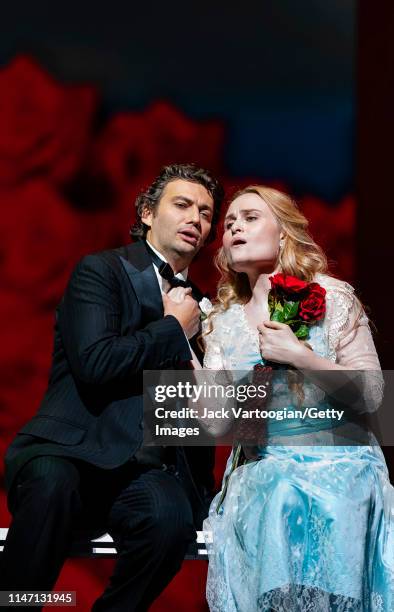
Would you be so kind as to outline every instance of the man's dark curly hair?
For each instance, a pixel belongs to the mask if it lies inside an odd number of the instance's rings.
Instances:
[[[132,226],[130,230],[130,236],[134,239],[146,238],[145,237],[149,228],[143,223],[141,218],[144,210],[147,206],[151,211],[155,211],[161,199],[164,189],[169,182],[179,179],[200,184],[206,189],[213,199],[214,205],[211,228],[206,244],[213,241],[216,235],[216,230],[219,219],[221,206],[224,196],[224,191],[222,185],[206,170],[198,167],[193,164],[172,164],[163,167],[160,173],[155,179],[150,186],[137,197],[135,202],[136,212],[136,221]]]

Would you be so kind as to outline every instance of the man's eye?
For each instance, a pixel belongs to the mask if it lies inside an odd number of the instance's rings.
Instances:
[[[184,208],[188,205],[186,203],[182,202],[176,202],[176,204],[175,202],[176,206],[183,208]]]
[[[212,214],[208,211],[201,211],[200,214],[207,219],[210,219],[211,215]]]

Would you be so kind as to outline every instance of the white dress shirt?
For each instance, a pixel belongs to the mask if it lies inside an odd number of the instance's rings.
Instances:
[[[152,262],[160,288],[162,293],[166,293],[170,290],[170,285],[169,281],[165,279],[160,275],[159,270],[155,263]],[[185,269],[175,274],[175,277],[186,282],[188,273],[188,266]],[[145,241],[154,252],[163,262],[168,263],[168,262],[162,254],[147,240]]]
[[[162,294],[168,292],[171,287],[169,281],[163,278],[160,274],[158,268],[154,262],[152,262],[161,291]],[[192,362],[196,369],[200,369],[201,367],[195,354],[185,333],[186,339],[193,357]],[[168,263],[168,262],[162,254],[146,239],[146,242],[149,246],[154,252],[163,262]],[[188,273],[188,266],[185,269],[174,275],[181,280],[186,281]]]

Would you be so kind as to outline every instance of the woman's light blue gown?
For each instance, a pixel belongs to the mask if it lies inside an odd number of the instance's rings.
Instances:
[[[207,598],[211,610],[215,612],[252,612],[256,611],[297,612],[394,612],[394,488],[389,482],[386,464],[380,446],[373,444],[362,446],[330,446],[331,428],[306,435],[305,422],[297,421],[291,424],[300,429],[296,438],[286,438],[286,424],[268,433],[268,444],[260,449],[260,459],[236,468],[229,477],[227,492],[218,513],[219,493],[212,502],[209,515],[204,524],[204,530],[212,533],[212,543],[207,545],[209,556]],[[372,411],[381,402],[382,378],[366,315],[358,310],[352,287],[347,283],[320,274],[314,279],[327,289],[327,312],[324,320],[312,327],[308,341],[316,353],[351,369],[369,370],[371,374],[368,403]],[[257,331],[250,328],[242,305],[234,304],[226,311],[213,317],[213,333],[206,336],[205,368],[247,371],[261,361]],[[274,389],[272,406],[298,408],[285,379],[281,388]],[[326,397],[309,394],[305,383],[305,402],[323,409],[328,406]],[[229,474],[233,455],[228,460],[224,482]],[[289,439],[298,441],[291,447]]]

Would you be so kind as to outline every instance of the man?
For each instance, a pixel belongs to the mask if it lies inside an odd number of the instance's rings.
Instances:
[[[179,368],[192,359],[190,345],[199,330],[198,292],[196,288],[186,289],[185,299],[178,304],[165,294],[173,286],[185,284],[188,266],[204,244],[213,238],[223,194],[221,186],[208,172],[190,165],[166,166],[147,191],[136,200],[137,222],[130,233],[140,241],[130,245],[84,257],[75,268],[56,315],[53,362],[47,391],[38,412],[17,435],[6,454],[6,480],[13,519],[4,550],[0,590],[52,590],[66,557],[73,530],[84,525],[103,527],[113,536],[118,552],[114,573],[106,590],[94,605],[93,610],[146,610],[179,569],[188,544],[196,536],[192,516],[202,519],[204,495],[212,485],[213,449],[186,449],[141,447],[143,434],[142,370]]]

